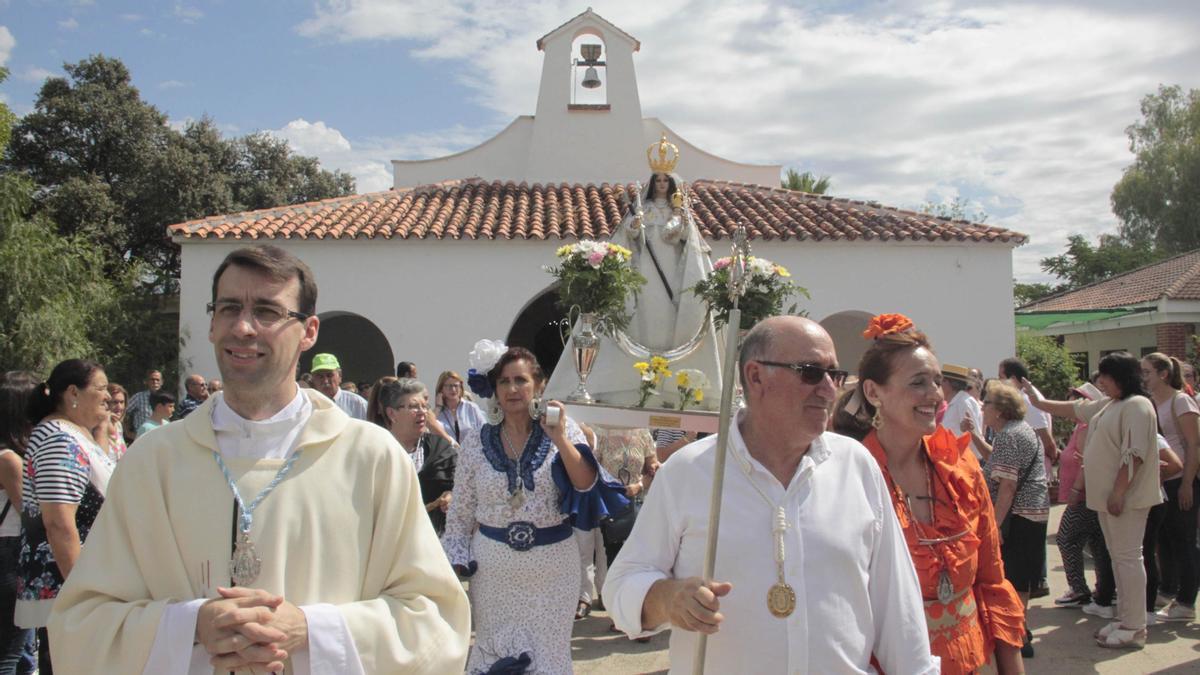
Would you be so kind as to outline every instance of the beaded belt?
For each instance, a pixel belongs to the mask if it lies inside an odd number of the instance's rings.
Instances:
[[[504,544],[517,551],[526,551],[538,546],[550,545],[564,540],[572,536],[573,529],[569,521],[565,520],[561,523],[550,527],[539,528],[526,521],[518,521],[510,523],[507,527],[496,527],[479,524],[478,531],[484,536]]]

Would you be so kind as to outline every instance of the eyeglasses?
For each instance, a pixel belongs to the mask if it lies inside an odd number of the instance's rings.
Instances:
[[[287,309],[277,305],[267,304],[259,304],[252,306],[250,311],[254,322],[261,327],[267,327],[275,325],[289,318],[295,318],[301,321],[305,321],[313,315]],[[244,309],[244,305],[238,302],[228,301],[219,301],[206,304],[206,311],[219,321],[233,322],[240,318]]]
[[[810,363],[789,363],[761,360],[757,360],[760,364],[786,368],[798,373],[803,383],[810,385],[820,385],[827,374],[835,387],[842,385],[848,376],[848,371],[838,369],[826,368],[818,364]]]
[[[396,409],[406,410],[411,413],[424,413],[428,411],[429,407],[424,404],[411,404],[404,406],[400,406]]]

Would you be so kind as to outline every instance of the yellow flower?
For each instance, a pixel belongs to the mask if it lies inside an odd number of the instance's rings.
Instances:
[[[638,362],[632,365],[640,373],[645,374],[650,367],[649,363],[642,361],[644,362]]]
[[[704,398],[703,390],[697,389],[694,394],[696,403],[700,403],[703,402]]]
[[[685,371],[680,371],[676,376],[676,380],[678,387],[685,389],[690,388],[690,381],[688,373]]]
[[[781,277],[791,277],[790,273],[787,269],[780,265],[776,265],[776,273]]]
[[[571,245],[566,245],[559,247],[556,251],[556,257],[564,257],[570,254],[572,249]]]
[[[666,374],[669,361],[663,357],[659,356],[653,356],[651,359],[650,364],[653,369],[659,372]]]

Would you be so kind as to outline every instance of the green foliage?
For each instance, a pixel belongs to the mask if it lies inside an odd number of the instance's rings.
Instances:
[[[793,169],[788,169],[784,178],[781,182],[781,186],[786,189],[815,194],[826,194],[832,184],[830,175],[818,177],[810,171],[798,172]]]
[[[1055,291],[1071,289],[1106,279],[1121,273],[1147,265],[1165,257],[1164,253],[1155,250],[1151,241],[1144,240],[1132,242],[1116,235],[1101,235],[1098,246],[1094,247],[1081,235],[1070,235],[1065,254],[1043,259],[1041,265],[1043,270],[1056,276],[1066,282]]]
[[[1020,333],[1017,337],[1017,354],[1028,366],[1031,381],[1048,398],[1054,400],[1066,400],[1069,389],[1077,384],[1077,368],[1068,351],[1064,346],[1060,346],[1054,338]]]
[[[6,289],[0,297],[0,369],[28,369],[44,373],[62,359],[78,357],[104,358],[99,338],[109,320],[115,317],[120,294],[107,272],[103,254],[83,238],[59,236],[44,218],[22,217],[6,218],[0,224],[0,288]],[[28,192],[33,186],[11,175],[2,179],[15,194],[22,186]]]
[[[49,78],[41,87],[33,111],[15,123],[9,110],[0,104],[0,142],[11,136],[0,172],[0,220],[3,224],[3,256],[0,284],[7,292],[0,325],[0,363],[15,367],[41,367],[66,357],[95,356],[106,364],[111,380],[138,383],[147,364],[158,365],[170,381],[177,366],[180,339],[173,307],[178,304],[179,249],[165,234],[168,225],[201,217],[353,194],[354,180],[347,174],[322,170],[316,159],[294,155],[285,141],[263,134],[226,140],[208,117],[189,124],[180,132],[168,125],[166,116],[141,98],[129,71],[120,60],[98,55],[64,67],[66,77]]]
[[[797,292],[810,299],[809,291],[792,283],[790,273],[783,267],[763,258],[748,256],[746,260],[747,281],[745,291],[739,298],[738,307],[741,312],[739,328],[747,331],[764,318],[784,314],[795,314],[798,307],[794,304],[784,310],[784,302]],[[719,328],[727,324],[733,305],[729,297],[731,262],[729,256],[717,260],[712,271],[705,279],[689,289],[706,302],[712,314],[714,325]]]
[[[106,249],[110,260],[141,260],[157,273],[156,286],[169,293],[179,273],[178,247],[166,237],[165,226],[195,218],[353,194],[354,182],[347,173],[322,171],[316,159],[294,155],[284,140],[262,133],[235,139],[223,138],[210,118],[190,123],[180,132],[168,126],[166,116],[142,99],[127,68],[119,60],[99,55],[64,67],[68,77],[48,79],[40,91],[33,111],[19,121],[6,160],[9,167],[27,173],[39,187],[36,207],[58,225],[61,234],[82,234]]]
[[[1013,288],[1014,304],[1017,308],[1031,303],[1055,292],[1055,288],[1049,284],[1043,283],[1022,283],[1016,282]]]
[[[949,203],[943,202],[939,203],[927,202],[921,206],[921,212],[938,217],[954,220],[961,220],[981,224],[987,221],[990,215],[981,210],[972,209],[968,201],[960,197],[956,197]]]
[[[1129,241],[1154,244],[1160,251],[1180,252],[1200,247],[1200,90],[1190,90],[1185,95],[1179,86],[1160,87],[1157,93],[1147,95],[1141,102],[1142,119],[1126,129],[1135,159],[1114,187],[1111,197],[1113,211],[1121,221],[1120,234]]]
[[[626,302],[628,298],[635,297],[646,282],[645,278],[630,265],[631,251],[616,244],[584,240],[576,244],[562,246],[556,252],[559,262],[558,266],[545,269],[559,281],[557,307],[569,316],[575,311],[596,314],[604,331],[625,330],[630,319]]]

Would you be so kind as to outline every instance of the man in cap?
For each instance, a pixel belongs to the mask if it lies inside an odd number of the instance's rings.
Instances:
[[[982,414],[982,405],[969,392],[973,380],[969,367],[946,363],[942,367],[943,378],[941,386],[945,399],[948,403],[941,422],[942,426],[957,436],[967,431],[983,429]],[[981,452],[972,445],[972,449],[977,458],[982,458]],[[969,420],[964,424],[965,419]]]
[[[313,387],[332,400],[350,417],[361,420],[366,420],[367,402],[363,397],[355,393],[341,388],[342,374],[339,361],[335,355],[328,353],[314,355],[310,371]]]

